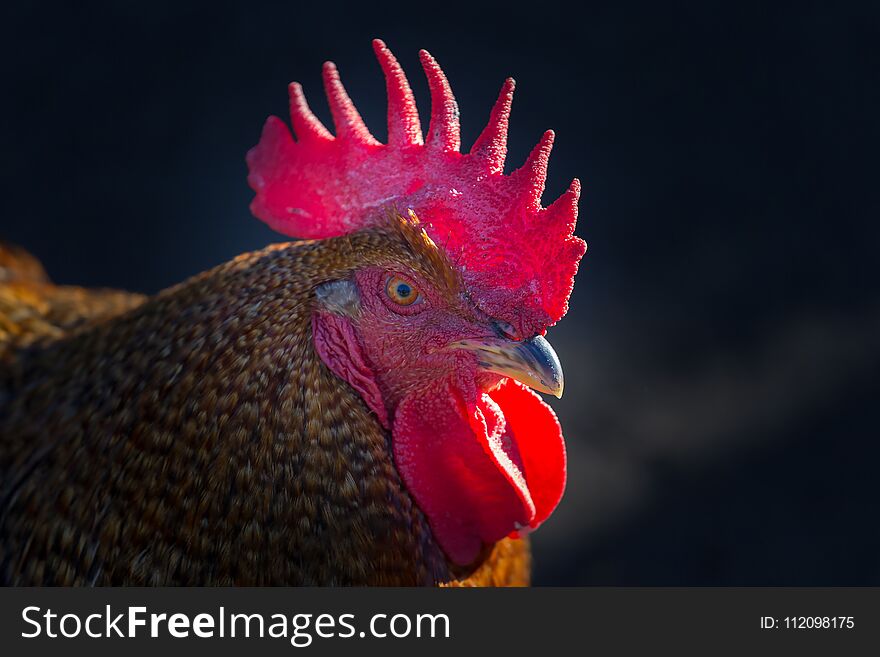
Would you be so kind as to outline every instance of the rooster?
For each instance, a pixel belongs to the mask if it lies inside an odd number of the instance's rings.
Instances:
[[[247,158],[254,215],[285,235],[303,239],[241,256],[152,297],[53,286],[28,255],[6,249],[0,258],[0,537],[0,582],[19,585],[521,585],[529,582],[530,558],[526,536],[550,515],[562,496],[566,475],[565,447],[558,419],[535,391],[562,396],[561,363],[543,335],[564,315],[585,243],[575,236],[579,181],[546,209],[540,203],[554,134],[548,130],[521,169],[503,175],[513,79],[506,80],[485,128],[468,154],[460,153],[458,107],[443,71],[426,51],[420,53],[432,97],[430,127],[424,138],[407,78],[389,49],[377,39],[373,46],[387,82],[388,144],[379,143],[368,131],[330,62],[323,69],[324,83],[335,127],[334,137],[311,112],[299,84],[289,85],[293,136],[283,121],[271,116]]]

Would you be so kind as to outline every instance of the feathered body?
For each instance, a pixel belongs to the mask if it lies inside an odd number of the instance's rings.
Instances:
[[[20,355],[5,367],[0,435],[0,579],[11,585],[57,584],[136,585],[175,584],[429,585],[466,579],[473,571],[451,571],[424,518],[407,493],[392,462],[386,432],[360,398],[323,365],[312,346],[311,323],[317,285],[349,275],[353,263],[400,263],[423,270],[431,263],[413,249],[397,225],[325,241],[279,245],[241,257],[164,292],[115,318]],[[525,584],[529,556],[519,540],[495,547],[507,566],[474,573],[472,583]]]

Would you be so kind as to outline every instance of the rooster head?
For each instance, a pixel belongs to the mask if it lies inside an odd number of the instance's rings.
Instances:
[[[324,82],[335,126],[334,137],[310,111],[299,83],[290,84],[291,120],[296,139],[281,119],[269,117],[258,145],[248,153],[249,183],[256,193],[251,211],[277,231],[294,237],[337,240],[368,231],[375,239],[399,241],[398,258],[360,258],[341,276],[316,286],[312,331],[316,349],[327,367],[356,390],[390,433],[395,464],[407,488],[428,519],[437,542],[456,565],[473,563],[483,548],[506,536],[526,534],[542,523],[558,504],[565,486],[566,460],[561,428],[551,408],[533,390],[562,396],[563,378],[559,360],[544,336],[547,329],[564,315],[585,243],[574,235],[580,186],[578,181],[546,209],[541,202],[554,133],[546,132],[523,166],[507,176],[503,172],[514,80],[506,80],[485,128],[467,155],[460,152],[458,107],[442,69],[425,50],[420,55],[432,96],[430,127],[424,137],[408,80],[385,44],[376,39],[373,46],[386,78],[388,101],[388,144],[379,143],[369,132],[347,94],[332,62],[324,65]]]

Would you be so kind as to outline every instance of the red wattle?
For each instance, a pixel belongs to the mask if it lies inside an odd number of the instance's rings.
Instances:
[[[477,557],[483,544],[491,544],[521,529],[537,527],[552,511],[561,496],[565,480],[565,454],[561,430],[551,409],[532,392],[515,382],[506,383],[496,391],[472,400],[465,400],[458,388],[448,383],[411,393],[398,406],[393,428],[393,451],[397,467],[415,501],[426,515],[438,542],[452,561],[461,565],[469,564]]]
[[[503,411],[509,430],[514,437],[523,461],[522,466],[535,507],[536,513],[530,524],[531,529],[536,528],[548,518],[561,500],[565,487],[567,470],[565,445],[560,424],[552,408],[545,403],[538,394],[519,382],[508,379],[490,395]]]

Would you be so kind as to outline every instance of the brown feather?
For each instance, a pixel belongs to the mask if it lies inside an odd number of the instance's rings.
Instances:
[[[528,583],[528,548],[526,542],[506,540],[486,549],[486,559],[468,569],[450,569],[425,520],[402,484],[390,456],[389,437],[355,391],[326,369],[312,347],[311,328],[315,286],[348,276],[360,266],[398,262],[436,277],[445,267],[412,220],[398,220],[389,226],[334,239],[273,246],[238,258],[149,299],[107,292],[87,300],[88,292],[54,287],[46,281],[12,281],[0,287],[0,322],[20,329],[7,330],[7,365],[0,379],[0,581],[10,584],[111,585],[197,584],[202,585],[520,585]],[[82,303],[79,320],[58,308]]]

